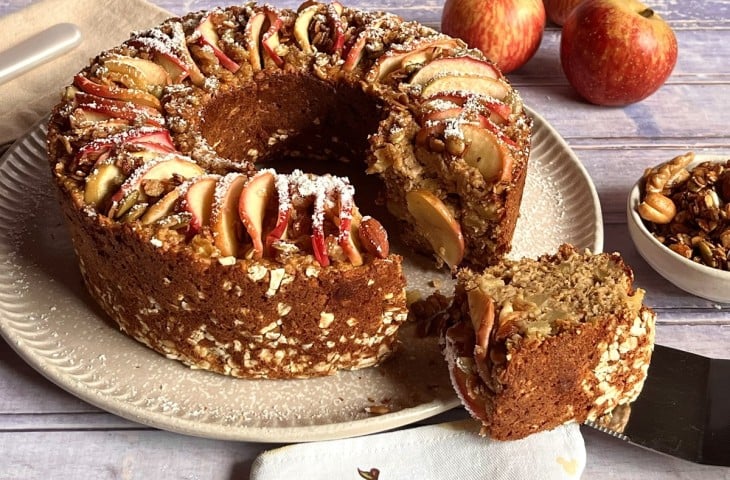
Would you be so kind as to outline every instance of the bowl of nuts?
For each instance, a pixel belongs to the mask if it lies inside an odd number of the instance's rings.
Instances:
[[[630,235],[640,254],[658,273],[681,289],[693,294],[713,301],[726,303],[730,302],[730,158],[703,156],[691,152],[647,170],[630,192],[627,205],[627,217]]]

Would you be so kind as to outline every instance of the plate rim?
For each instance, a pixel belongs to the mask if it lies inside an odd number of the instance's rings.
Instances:
[[[418,405],[382,415],[334,423],[311,425],[264,426],[230,425],[219,423],[201,422],[191,418],[170,415],[129,402],[125,402],[111,395],[102,395],[88,385],[73,378],[23,342],[19,332],[13,329],[5,319],[5,312],[0,309],[0,333],[15,352],[29,365],[54,384],[78,398],[98,408],[131,421],[155,428],[188,435],[213,439],[270,443],[284,443],[329,440],[369,434],[401,427],[436,416],[461,404],[456,395],[449,401],[435,399]],[[598,254],[603,248],[603,226],[600,200],[589,174],[570,146],[548,121],[526,105],[525,110],[533,119],[537,128],[543,128],[570,161],[570,165],[577,173],[592,202],[593,219],[592,244],[585,246]],[[40,134],[45,138],[44,128],[48,117],[39,121],[9,147],[0,159],[0,175],[6,175],[7,163],[19,155],[24,145],[31,140],[34,134]],[[531,154],[540,148],[533,145]],[[239,381],[233,378],[225,380]],[[47,160],[43,154],[43,162]]]

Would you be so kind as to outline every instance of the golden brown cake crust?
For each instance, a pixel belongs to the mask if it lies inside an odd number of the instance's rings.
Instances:
[[[171,18],[152,30],[136,32],[121,45],[101,53],[75,77],[52,114],[48,130],[49,160],[86,284],[93,297],[126,333],[161,353],[193,366],[241,377],[286,378],[330,374],[340,368],[360,368],[380,362],[394,351],[397,326],[407,318],[401,258],[388,253],[387,237],[377,221],[361,214],[353,202],[350,181],[329,175],[281,174],[260,168],[274,168],[284,159],[303,169],[322,170],[319,160],[335,161],[339,170],[366,172],[380,179],[388,212],[402,225],[401,239],[449,266],[493,264],[509,251],[524,186],[530,147],[531,121],[511,84],[480,52],[420,24],[380,12],[369,13],[332,3],[305,2],[298,12],[251,3]],[[372,228],[359,228],[367,220]]]

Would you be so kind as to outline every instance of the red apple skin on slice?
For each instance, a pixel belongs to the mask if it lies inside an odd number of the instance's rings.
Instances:
[[[111,205],[107,214],[111,218],[117,218],[124,214],[134,203],[141,192],[143,181],[171,179],[175,174],[186,179],[204,174],[204,170],[194,162],[184,157],[171,154],[146,163],[139,167],[129,176],[111,198]]]
[[[142,124],[160,127],[164,126],[164,118],[159,111],[148,106],[125,101],[106,98],[83,92],[78,92],[75,96],[76,105],[82,110],[87,113],[97,113],[107,118],[116,118]]]
[[[209,225],[216,186],[220,177],[217,175],[205,175],[192,180],[185,190],[181,204],[184,211],[190,212],[191,218],[189,225],[189,233],[192,234],[198,233],[202,228]]]
[[[464,92],[443,92],[438,94],[430,96],[424,104],[423,109],[427,111],[434,109],[430,106],[437,102],[447,102],[463,108],[468,101],[475,102],[490,113],[489,117],[493,122],[501,124],[508,121],[512,113],[512,108],[506,103],[488,97],[465,94]]]
[[[215,25],[213,24],[212,15],[208,14],[195,29],[200,35],[199,41],[202,45],[206,45],[210,47],[222,66],[233,73],[234,73],[240,69],[240,65],[233,60],[227,55],[221,49],[218,45],[220,39],[215,29]]]
[[[239,199],[238,208],[238,212],[241,220],[253,244],[254,258],[262,258],[264,254],[264,250],[263,231],[266,214],[274,200],[275,194],[276,177],[272,172],[266,171],[258,174],[249,180],[242,189]]]
[[[407,50],[392,50],[385,54],[379,57],[375,64],[366,75],[366,80],[372,82],[380,82],[392,73],[402,68],[402,63],[404,59],[419,52],[427,54],[423,57],[430,60],[437,50],[451,51],[460,46],[461,42],[455,39],[446,37],[439,37],[435,39],[428,39],[420,41]]]
[[[238,211],[239,200],[247,178],[240,173],[229,173],[218,181],[214,194],[214,201],[211,216],[210,223],[213,234],[215,246],[219,249],[221,255],[225,257],[237,255],[239,247],[239,234],[241,223]]]
[[[78,74],[74,77],[74,84],[84,92],[102,97],[128,101],[137,104],[149,106],[157,110],[161,110],[161,104],[158,98],[151,94],[141,90],[122,88],[112,85],[106,85],[98,83],[82,75]]]
[[[500,80],[488,77],[467,75],[460,75],[456,76],[449,76],[437,77],[425,85],[421,93],[423,98],[429,98],[435,95],[454,92],[464,92],[473,94],[489,96],[499,100],[503,100],[508,96],[510,89],[506,83]]]
[[[260,41],[264,24],[266,20],[266,14],[263,12],[258,12],[250,17],[245,27],[244,31],[246,47],[249,54],[249,61],[255,71],[263,70],[263,64],[260,49]]]
[[[446,57],[436,59],[428,63],[414,74],[411,78],[409,84],[425,85],[437,77],[459,75],[467,75],[487,77],[499,80],[502,76],[498,69],[488,62],[470,57]]]

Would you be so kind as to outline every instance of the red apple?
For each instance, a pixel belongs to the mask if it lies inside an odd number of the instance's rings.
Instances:
[[[677,42],[671,27],[651,9],[636,0],[586,0],[571,13],[563,27],[560,52],[562,66],[568,80],[578,93],[592,104],[618,106],[637,102],[649,96],[661,87],[672,72],[677,60]]]
[[[535,53],[541,41],[545,22],[545,10],[542,0],[446,0],[442,11],[441,26],[443,33],[463,39],[470,47],[479,49],[505,73],[515,70],[525,64]]]
[[[546,12],[547,18],[551,21],[561,27],[565,22],[568,16],[583,0],[543,0]]]

